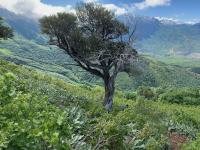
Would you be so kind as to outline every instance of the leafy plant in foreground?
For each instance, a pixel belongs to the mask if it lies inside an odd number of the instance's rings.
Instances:
[[[38,97],[37,95],[29,93],[22,94],[22,92],[16,90],[13,83],[17,80],[10,72],[0,78],[0,123],[0,149],[31,149],[35,150],[40,149],[59,149],[57,150],[87,147],[89,146],[82,140],[84,136],[82,135],[83,131],[83,127],[86,121],[85,117],[83,117],[83,112],[76,108],[71,108],[61,109],[52,104],[48,102],[47,98],[43,97]]]

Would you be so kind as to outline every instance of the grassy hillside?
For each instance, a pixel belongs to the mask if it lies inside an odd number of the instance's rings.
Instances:
[[[109,113],[105,112],[102,107],[102,103],[103,91],[101,87],[95,86],[92,87],[84,85],[66,83],[65,81],[51,77],[43,73],[35,71],[0,60],[0,126],[0,148],[7,149],[58,149],[88,149],[108,149],[112,150],[133,149],[145,149],[150,150],[169,149],[175,147],[179,140],[175,140],[173,136],[186,139],[182,142],[188,144],[183,147],[192,150],[192,147],[198,147],[198,143],[199,139],[197,134],[200,130],[200,121],[199,116],[200,110],[200,106],[196,106],[179,104],[171,104],[166,101],[160,102],[154,94],[155,101],[151,97],[148,101],[149,94],[141,92],[135,93],[135,91],[128,93],[122,93],[118,90],[115,95],[113,112]],[[161,90],[157,90],[157,94]]]
[[[77,82],[81,80],[78,79],[80,73],[77,72],[77,67],[74,67],[66,64],[72,63],[69,57],[66,56],[63,51],[59,50],[58,49],[54,47],[50,47],[46,45],[40,45],[38,44],[34,41],[27,40],[22,37],[18,36],[17,36],[12,40],[1,41],[0,48],[0,56],[1,56],[8,60],[17,64],[25,65],[26,66],[40,70],[42,70],[50,74],[53,74],[61,77],[68,81],[73,81]]]
[[[167,63],[163,63],[163,60],[156,59],[150,56],[146,55],[147,56],[144,56],[147,62],[146,68],[145,66],[143,69],[143,73],[139,76],[134,77],[132,81],[132,87],[134,87],[136,88],[140,86],[160,87],[198,87],[200,84],[200,76],[197,74],[192,72],[187,68],[180,66],[172,64]]]
[[[200,65],[200,60],[197,58],[193,58],[182,56],[173,56],[165,57],[159,56],[161,57],[156,57],[158,60],[170,65],[179,66],[186,68],[188,68],[199,67]]]
[[[0,50],[0,56],[7,60],[15,63],[33,68],[58,77],[72,83],[93,84],[102,85],[102,81],[96,77],[91,75],[80,68],[80,67],[69,65],[74,63],[63,51],[55,47],[44,45],[40,45],[32,41],[27,40],[19,36],[12,39],[14,40],[1,41]],[[149,56],[145,56],[146,60],[149,64],[143,69],[143,73],[141,76],[131,77],[124,73],[119,74],[116,85],[118,89],[122,89],[129,90],[138,88],[140,86],[154,86],[152,87],[167,86],[184,87],[188,86],[195,87],[200,85],[200,76],[181,66],[188,66],[188,61],[183,61],[180,67],[175,65],[179,65],[178,58],[173,58],[157,59],[160,61]],[[195,63],[197,67],[199,63]],[[159,62],[164,61],[165,63]],[[193,63],[189,63],[192,65]]]
[[[198,58],[194,58],[183,56],[172,56],[168,57],[156,57],[156,59],[170,65],[182,67],[191,72],[198,74],[200,74],[200,59]]]

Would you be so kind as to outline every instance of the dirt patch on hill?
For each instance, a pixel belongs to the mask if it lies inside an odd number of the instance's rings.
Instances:
[[[173,132],[169,134],[171,135],[170,136],[169,139],[170,137],[170,142],[172,146],[172,150],[181,150],[181,148],[183,145],[184,144],[188,143],[189,142],[189,138],[187,136],[178,134],[179,133]]]

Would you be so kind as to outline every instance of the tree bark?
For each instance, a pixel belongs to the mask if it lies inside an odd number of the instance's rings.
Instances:
[[[115,89],[115,78],[110,77],[105,79],[104,80],[105,91],[104,102],[104,106],[105,108],[108,112],[111,111],[113,102],[113,98]]]

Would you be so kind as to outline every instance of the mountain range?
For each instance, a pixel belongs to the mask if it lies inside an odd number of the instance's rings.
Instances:
[[[168,54],[179,55],[190,55],[194,52],[196,53],[200,52],[200,23],[186,23],[171,19],[167,18],[152,17],[138,16],[134,16],[133,18],[136,23],[136,30],[135,35],[137,39],[135,45],[141,52],[147,53],[151,53],[155,55],[164,55]],[[0,15],[4,17],[6,21],[14,30],[18,34],[29,40],[34,40],[37,42],[44,42],[44,37],[40,33],[40,29],[38,21],[33,19],[28,18],[23,16],[17,15],[5,9],[1,8],[0,11]],[[118,17],[123,20],[123,16]]]

